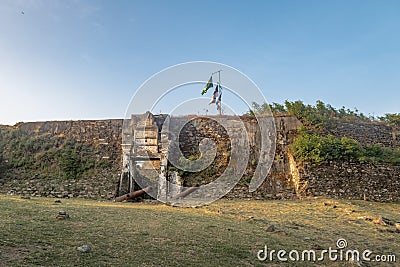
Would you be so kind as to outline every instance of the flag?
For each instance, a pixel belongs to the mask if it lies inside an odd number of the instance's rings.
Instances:
[[[216,103],[216,101],[218,97],[218,85],[217,85],[214,91],[211,101],[210,100],[209,104]]]
[[[221,110],[221,103],[222,91],[219,95],[218,99],[216,103],[217,107],[217,110]]]
[[[213,87],[213,85],[212,76],[211,76],[207,84],[203,89],[201,93],[203,95],[207,92],[209,88]]]

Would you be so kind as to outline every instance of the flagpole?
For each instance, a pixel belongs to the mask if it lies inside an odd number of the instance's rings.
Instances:
[[[218,71],[219,77],[219,82],[220,94],[222,94],[222,89],[221,85],[220,76],[221,71],[222,70]],[[221,102],[223,101],[220,101],[220,106],[219,111],[221,117],[222,115],[222,106]]]
[[[219,87],[221,92],[219,93],[222,93],[221,81],[221,77],[220,74],[222,70],[218,70],[218,71],[212,73],[211,76],[217,73],[218,73],[219,77],[218,81]],[[222,104],[219,109],[219,115],[222,116]]]
[[[219,73],[223,70],[219,70],[214,72],[210,75],[213,75],[217,73]]]

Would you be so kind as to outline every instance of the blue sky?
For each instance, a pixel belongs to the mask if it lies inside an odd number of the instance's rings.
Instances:
[[[300,99],[307,103],[314,103],[319,99],[336,107],[356,108],[368,115],[399,112],[400,86],[400,1],[294,1],[114,1],[2,0],[0,4],[0,124],[13,124],[20,121],[119,118],[123,118],[129,102],[136,89],[150,76],[167,67],[180,63],[197,60],[218,62],[232,66],[249,76],[260,88],[269,102],[280,102]]]

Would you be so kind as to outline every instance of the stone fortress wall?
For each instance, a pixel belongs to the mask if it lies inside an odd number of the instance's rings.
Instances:
[[[86,177],[78,179],[68,178],[63,177],[54,172],[52,175],[47,175],[38,170],[35,174],[22,172],[18,172],[17,176],[13,179],[2,181],[0,179],[0,192],[10,194],[35,196],[56,197],[60,198],[71,197],[101,199],[113,199],[115,196],[116,186],[116,182],[119,178],[119,172],[121,168],[121,147],[122,119],[111,119],[107,120],[90,120],[68,121],[54,121],[32,122],[20,123],[14,126],[20,133],[31,137],[40,136],[45,136],[56,139],[61,143],[66,139],[72,139],[78,142],[81,142],[91,147],[93,152],[90,156],[95,160],[104,160],[111,164],[111,168],[102,170],[95,174],[91,174]]]
[[[364,163],[360,164],[345,162],[327,162],[318,166],[298,166],[290,152],[289,147],[295,136],[301,124],[295,117],[285,116],[275,117],[276,133],[276,151],[271,171],[264,183],[253,194],[248,191],[248,180],[254,170],[253,165],[258,157],[260,143],[259,138],[260,134],[254,118],[245,116],[241,118],[246,127],[251,147],[249,165],[241,181],[224,197],[232,199],[289,199],[310,196],[325,196],[348,199],[364,199],[378,201],[400,201],[400,165]],[[127,179],[121,179],[120,173],[111,172],[112,169],[120,169],[124,172],[128,158],[124,157],[131,148],[122,142],[122,135],[134,134],[135,127],[147,118],[145,114],[132,116],[131,132],[122,129],[123,120],[61,121],[37,122],[22,123],[16,126],[22,133],[29,135],[45,135],[71,138],[97,147],[95,158],[101,157],[111,162],[112,166],[109,173],[104,173],[102,177],[94,177],[78,182],[83,184],[79,189],[63,192],[65,185],[61,182],[49,188],[41,186],[36,186],[35,194],[44,196],[65,197],[87,197],[111,199],[117,194],[121,194],[135,189],[133,184],[126,184]],[[371,144],[380,143],[387,147],[398,148],[400,143],[400,132],[382,123],[348,122],[339,124],[332,132],[336,136],[348,136],[354,138],[362,144]],[[179,135],[182,142],[181,148],[183,152],[193,150],[193,144],[197,144],[203,136],[215,137],[217,145],[226,141],[220,127],[216,127],[208,120],[201,118],[194,118],[201,127],[194,128],[189,126]],[[152,166],[168,171],[168,163],[163,155],[161,143],[163,139],[161,131],[166,115],[152,115],[152,122],[153,140],[149,139],[144,133],[138,133],[138,142],[153,142]],[[39,181],[34,177],[20,177],[20,180],[7,182],[1,185],[1,191],[7,193],[11,191],[16,194],[30,194],[37,184],[47,182],[43,178]],[[142,162],[142,170],[146,171],[146,162]]]

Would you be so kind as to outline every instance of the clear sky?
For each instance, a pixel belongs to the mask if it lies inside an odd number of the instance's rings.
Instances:
[[[307,103],[314,103],[319,99],[336,107],[356,108],[368,115],[400,112],[400,0],[369,1],[365,0],[319,1],[280,0],[276,1],[133,1],[1,0],[0,5],[0,124],[13,124],[20,121],[121,118],[125,116],[125,111],[134,92],[150,76],[167,67],[180,63],[197,60],[218,62],[232,66],[249,76],[261,88],[268,102],[280,102],[300,99]]]

